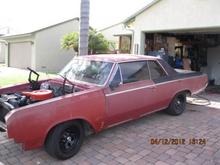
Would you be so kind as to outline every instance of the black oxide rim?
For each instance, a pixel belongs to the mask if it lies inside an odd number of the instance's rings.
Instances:
[[[178,112],[182,112],[184,110],[185,106],[185,98],[184,97],[180,95],[181,96],[178,96],[175,100],[175,108]]]
[[[79,144],[80,138],[80,132],[78,128],[74,127],[75,128],[68,128],[62,132],[59,144],[60,148],[63,153],[69,153],[75,150],[78,144]]]

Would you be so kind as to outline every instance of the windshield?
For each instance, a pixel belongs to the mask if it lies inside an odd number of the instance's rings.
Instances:
[[[113,65],[112,63],[100,61],[96,61],[84,59],[74,59],[59,73],[63,76],[70,80],[74,81],[74,80],[78,81],[91,83],[99,85],[103,85],[106,81],[110,73],[111,69]]]

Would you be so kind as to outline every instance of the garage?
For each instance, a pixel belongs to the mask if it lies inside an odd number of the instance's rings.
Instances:
[[[56,73],[60,71],[73,57],[77,53],[72,50],[63,50],[61,47],[61,41],[63,36],[71,32],[77,32],[78,28],[79,18],[73,18],[68,20],[61,22],[32,31],[31,32],[14,34],[8,34],[0,37],[0,43],[4,44],[6,48],[5,55],[5,62],[6,66],[18,68],[25,68],[30,67],[35,70],[38,71],[52,73]]]
[[[10,43],[9,46],[9,65],[10,67],[21,68],[25,69],[23,68],[31,67],[31,61],[32,47],[31,42],[24,42],[22,43]]]
[[[219,0],[206,1],[192,0],[188,1],[182,0],[177,1],[169,0],[153,0],[152,2],[135,13],[123,21],[125,26],[128,30],[133,32],[132,39],[132,53],[158,56],[165,55],[164,57],[173,67],[184,69],[183,64],[179,63],[178,67],[176,65],[176,59],[180,58],[180,61],[188,61],[189,64],[187,68],[194,71],[200,71],[208,74],[210,84],[220,85],[220,76],[219,72],[220,68],[220,12],[219,8],[220,4]]]
[[[215,32],[211,31],[206,32],[174,32],[152,33],[145,33],[145,47],[144,54],[148,55],[157,56],[159,55],[167,61],[172,67],[180,69],[184,69],[184,58],[189,59],[190,63],[190,67],[188,70],[198,71],[203,72],[208,74],[209,78],[210,84],[220,84],[220,76],[218,72],[220,68],[220,33]],[[176,59],[180,59],[181,63],[179,67],[177,64]]]

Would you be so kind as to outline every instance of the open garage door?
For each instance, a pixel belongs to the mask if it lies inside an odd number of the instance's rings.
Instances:
[[[11,67],[20,68],[24,68],[31,67],[31,58],[32,50],[32,46],[30,42],[27,42],[23,43],[10,43],[9,48],[9,66]]]
[[[220,85],[220,76],[219,72],[220,68],[220,29],[215,31],[206,29],[206,31],[171,31],[156,33],[145,33],[145,54],[155,56],[159,56],[163,58],[173,67],[182,69],[186,69],[184,66],[184,61],[188,60],[190,70],[203,72],[208,74],[209,79],[211,84]]]

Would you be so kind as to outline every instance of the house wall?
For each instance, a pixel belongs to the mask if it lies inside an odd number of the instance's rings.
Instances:
[[[6,45],[4,43],[0,43],[0,63],[5,63],[5,57],[6,49]]]
[[[216,85],[220,85],[220,73],[219,75],[220,67],[220,46],[216,47],[210,48],[208,48],[207,60],[208,64],[208,68],[207,72],[209,76],[209,79],[215,79],[215,83]]]
[[[73,20],[73,21],[68,22],[49,28],[36,32],[35,37],[35,61],[34,61],[36,68],[34,68],[38,71],[48,72],[52,73],[56,73],[60,71],[73,57],[75,53],[74,52],[73,50],[69,50],[69,51],[61,49],[61,40],[65,34],[75,31],[79,31],[79,25],[77,20]]]
[[[121,23],[119,24],[117,24],[110,27],[106,28],[102,30],[99,31],[104,35],[104,36],[106,39],[110,41],[115,43],[116,45],[116,49],[119,49],[119,36],[114,36],[117,34],[130,34],[130,35],[132,34],[131,31],[129,31],[125,29],[123,24]]]
[[[135,31],[134,40],[134,44],[139,44],[139,54],[144,54],[144,45],[141,32],[151,32],[172,31],[186,31],[190,30],[191,31],[195,30],[195,31],[207,29],[220,28],[220,9],[219,11],[220,1],[218,0],[180,0],[176,1],[172,0],[161,0],[149,8],[135,18],[135,22],[133,24],[133,28]]]

